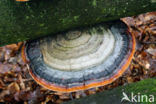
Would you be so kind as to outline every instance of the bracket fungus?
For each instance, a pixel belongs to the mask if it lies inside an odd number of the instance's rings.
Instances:
[[[120,21],[115,22],[108,25],[102,24],[92,27],[83,29],[73,30],[59,34],[54,36],[50,36],[36,40],[30,41],[25,44],[22,49],[22,58],[30,65],[29,71],[33,79],[41,85],[45,87],[54,91],[65,92],[72,92],[80,90],[83,90],[95,87],[103,86],[111,83],[118,78],[125,72],[129,65],[131,61],[135,51],[136,42],[135,41],[135,37],[131,34],[127,32],[127,26]]]

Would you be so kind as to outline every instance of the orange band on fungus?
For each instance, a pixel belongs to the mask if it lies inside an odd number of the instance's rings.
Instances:
[[[47,87],[45,88],[50,89],[54,91],[64,92],[64,93],[77,91],[82,90],[84,90],[95,87],[103,86],[111,83],[122,75],[128,67],[132,60],[134,53],[135,53],[136,43],[134,34],[131,34],[132,38],[132,49],[129,56],[126,61],[124,65],[120,68],[122,69],[119,69],[117,73],[108,79],[104,80],[101,82],[94,82],[87,85],[73,87],[71,88],[66,88],[58,86],[57,86],[54,84],[48,83],[44,80],[34,75],[31,70],[29,70],[30,74],[35,81],[42,86]],[[25,53],[25,45],[22,49],[22,54],[23,60],[25,60],[25,62],[29,62],[27,61],[26,60],[27,60],[24,53]]]
[[[47,88],[48,89],[50,89],[54,91],[65,92],[72,92],[80,90],[83,90],[95,87],[103,86],[111,83],[122,75],[128,67],[132,60],[133,56],[135,52],[136,43],[134,34],[131,34],[132,38],[132,47],[131,51],[129,55],[125,61],[124,65],[122,65],[120,69],[117,72],[117,73],[107,79],[103,80],[104,81],[96,82],[96,81],[91,83],[78,86],[71,87],[69,88],[58,86],[54,83],[55,84],[49,83],[43,79],[42,79],[39,77],[33,74],[32,70],[30,68],[29,70],[30,74],[35,81],[41,85]],[[22,57],[24,61],[24,62],[28,62],[27,58],[25,54],[25,46],[23,46],[22,49]]]
[[[25,63],[28,63],[29,62],[27,58],[26,57],[25,48],[25,44],[24,46],[23,44],[21,53],[22,59]]]

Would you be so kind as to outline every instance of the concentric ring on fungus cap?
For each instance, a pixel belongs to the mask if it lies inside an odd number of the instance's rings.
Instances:
[[[113,25],[105,26],[107,25],[100,25],[86,29],[82,29],[73,31],[69,31],[55,36],[47,37],[29,42],[23,47],[22,56],[25,61],[29,62],[30,67],[29,71],[34,80],[35,80],[41,85],[45,87],[54,91],[65,92],[72,92],[80,90],[83,90],[95,87],[102,86],[106,85],[111,83],[122,75],[128,67],[132,59],[133,55],[135,51],[135,39],[133,34],[128,34],[126,25],[119,21],[120,22],[114,22]]]

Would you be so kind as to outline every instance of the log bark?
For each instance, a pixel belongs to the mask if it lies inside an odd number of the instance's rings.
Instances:
[[[154,0],[33,0],[29,2],[17,2],[14,0],[0,0],[0,46],[7,44],[13,43],[26,40],[33,39],[47,35],[55,34],[55,33],[67,30],[72,28],[85,26],[88,25],[94,25],[92,24],[113,20],[118,19],[122,17],[136,15],[142,13],[156,10],[156,1]]]
[[[75,100],[63,103],[64,104],[132,104],[130,103],[135,104],[155,104],[156,102],[155,98],[154,101],[154,103],[151,96],[150,95],[154,96],[155,97],[156,95],[156,88],[155,90],[156,82],[156,78],[151,78],[153,79],[148,79],[135,83],[120,87],[116,88],[112,90],[106,91],[101,92],[94,95],[92,95],[79,99],[75,99]],[[128,96],[129,100],[131,100],[131,102],[124,100],[121,102],[122,98],[124,97],[123,92]],[[143,98],[144,101],[143,102],[141,97],[142,95],[146,95],[147,97],[147,101],[146,98]],[[137,102],[133,100],[132,102],[132,92],[134,96],[137,101]],[[140,99],[138,101],[138,97],[139,95]],[[150,102],[151,100],[152,102]],[[150,101],[149,100],[150,98]]]

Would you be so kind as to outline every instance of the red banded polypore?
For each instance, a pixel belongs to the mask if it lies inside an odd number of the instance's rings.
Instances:
[[[92,27],[85,29],[74,30],[66,32],[53,36],[49,36],[41,39],[35,40],[28,42],[23,48],[22,55],[23,59],[29,63],[30,67],[29,71],[34,80],[35,80],[41,85],[45,87],[54,91],[65,92],[72,92],[80,90],[83,90],[95,87],[102,86],[106,85],[111,83],[118,78],[125,72],[129,65],[131,61],[135,51],[135,47],[136,43],[133,34],[128,33],[126,25],[121,22],[114,22],[116,23],[105,25],[100,25]]]

